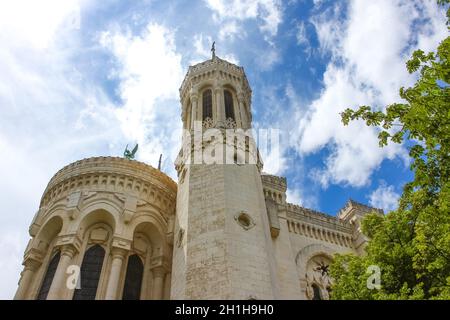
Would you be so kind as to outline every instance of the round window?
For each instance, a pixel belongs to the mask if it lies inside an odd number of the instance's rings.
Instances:
[[[235,219],[240,226],[246,230],[247,230],[253,227],[255,224],[253,220],[250,215],[249,215],[245,212],[243,211],[241,212],[235,216]]]

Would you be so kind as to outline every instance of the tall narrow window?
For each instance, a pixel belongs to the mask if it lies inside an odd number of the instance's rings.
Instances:
[[[225,89],[224,94],[225,113],[226,119],[232,118],[231,119],[235,120],[234,112],[233,99],[231,92]]]
[[[85,253],[81,267],[80,275],[81,279],[81,288],[75,290],[73,300],[94,300],[96,296],[98,284],[100,277],[104,258],[105,254],[105,250],[99,245],[94,245]]]
[[[39,292],[37,298],[37,300],[44,300],[46,299],[52,282],[60,259],[60,251],[58,251],[53,257],[50,261],[46,272]]]
[[[209,89],[203,92],[202,100],[202,104],[203,108],[202,107],[203,115],[203,120],[205,120],[207,118],[211,118],[211,120],[213,116],[212,113],[212,91]]]
[[[141,289],[143,273],[143,264],[139,256],[135,254],[129,257],[128,262],[122,298],[124,300],[139,300],[140,298]]]

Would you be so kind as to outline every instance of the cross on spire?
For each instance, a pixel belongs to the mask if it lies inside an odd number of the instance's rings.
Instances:
[[[212,58],[214,59],[216,55],[215,54],[215,41],[213,41],[211,49],[212,54]]]

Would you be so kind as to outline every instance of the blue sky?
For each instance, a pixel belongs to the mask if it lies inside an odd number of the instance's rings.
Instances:
[[[0,200],[1,204],[0,225],[0,298],[11,298],[16,288],[23,251],[29,238],[27,230],[48,180],[60,167],[82,158],[101,155],[121,156],[125,145],[139,142],[138,159],[156,166],[160,152],[164,154],[163,170],[175,179],[173,161],[180,147],[180,110],[178,90],[188,66],[210,58],[210,44],[215,40],[218,56],[243,66],[253,90],[254,123],[256,127],[281,129],[280,157],[266,159],[265,171],[288,177],[288,200],[334,215],[350,198],[388,210],[394,208],[403,184],[411,179],[406,145],[390,145],[382,149],[378,147],[376,130],[355,122],[344,128],[338,115],[344,108],[367,104],[379,108],[398,100],[398,87],[412,85],[416,76],[407,74],[404,62],[414,49],[433,50],[446,35],[444,11],[438,9],[434,1],[411,0],[343,1],[319,0],[278,0],[130,1],[48,0],[36,1],[18,0],[0,3],[0,148],[4,151],[0,161]]]

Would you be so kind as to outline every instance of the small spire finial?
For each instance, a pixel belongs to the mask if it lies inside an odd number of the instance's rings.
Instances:
[[[161,171],[161,164],[162,158],[162,154],[160,154],[158,166],[158,170]]]
[[[215,41],[213,41],[211,49],[212,54],[212,58],[215,58],[216,54],[215,56]]]

